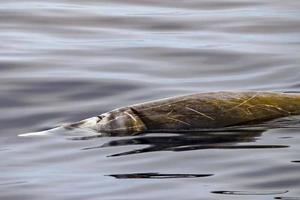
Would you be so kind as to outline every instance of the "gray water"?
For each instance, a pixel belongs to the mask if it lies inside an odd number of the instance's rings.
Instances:
[[[296,0],[202,0],[177,1],[173,0],[158,1],[116,0],[105,1],[59,0],[48,1],[26,0],[2,0],[0,6],[0,200],[102,199],[108,200],[143,199],[244,199],[280,199],[293,200],[300,199],[300,128],[275,128],[264,131],[251,131],[178,135],[158,133],[131,137],[110,137],[90,139],[74,138],[64,134],[46,138],[19,138],[18,134],[51,128],[64,123],[76,121],[102,113],[118,107],[171,96],[200,92],[228,90],[232,91],[249,90],[300,92],[300,2]]]

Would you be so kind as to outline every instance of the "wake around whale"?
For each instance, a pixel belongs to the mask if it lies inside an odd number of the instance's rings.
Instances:
[[[44,131],[18,135],[21,136],[49,135],[52,133],[63,129],[66,130],[83,129],[91,131],[99,136],[124,136],[135,135],[143,133],[165,133],[170,132],[174,133],[181,132],[187,132],[215,130],[257,124],[280,118],[292,116],[296,115],[300,115],[300,94],[292,93],[262,92],[250,92],[224,92],[202,93],[188,95],[168,98],[119,108],[106,113],[77,122],[65,125],[52,129]]]

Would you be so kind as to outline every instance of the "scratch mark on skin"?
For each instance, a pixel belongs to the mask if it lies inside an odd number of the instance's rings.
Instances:
[[[245,111],[246,114],[249,115],[253,115],[253,111],[252,113],[251,108],[256,107],[254,106],[248,106]]]
[[[254,106],[250,106],[246,109],[250,109],[254,107],[260,107],[262,109],[276,113],[280,113],[278,114],[284,113],[288,113],[286,114],[291,115],[291,112],[285,110],[279,107],[273,105],[263,104],[258,104]]]
[[[186,109],[190,110],[198,114],[200,114],[200,115],[212,120],[216,120],[215,119],[201,112],[196,110],[189,107],[186,107]]]
[[[187,125],[191,126],[192,125],[186,122],[182,121],[181,120],[170,117],[167,117],[167,118],[181,123]]]
[[[271,108],[275,108],[278,112],[278,110],[284,112],[285,113],[289,113],[287,114],[291,115],[291,112],[285,110],[279,107],[271,105],[264,104],[264,106]]]
[[[168,116],[175,110],[173,108],[171,111],[167,113],[167,117]]]
[[[250,109],[254,107],[257,107],[255,106],[250,106],[246,108],[241,108],[239,107],[235,108],[240,110],[240,112],[242,112],[249,116],[250,115],[254,115]]]
[[[132,115],[125,111],[124,113],[134,120],[136,122],[137,122],[136,118]]]
[[[181,99],[170,103],[165,103],[160,105],[156,105],[151,107],[140,109],[140,111],[144,111],[149,110],[155,108],[157,108],[169,105],[169,106],[175,104],[175,105],[180,102],[184,101],[188,98],[183,98],[185,99]]]
[[[228,111],[234,110],[235,109],[245,104],[256,97],[258,94],[257,92],[256,94],[255,94],[251,97],[247,99],[241,103],[227,110]]]

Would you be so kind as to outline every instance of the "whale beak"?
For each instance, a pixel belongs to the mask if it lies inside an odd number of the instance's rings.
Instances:
[[[20,137],[41,136],[49,136],[53,135],[66,133],[66,130],[69,134],[73,132],[76,133],[75,128],[78,129],[84,129],[88,130],[97,131],[97,124],[101,119],[101,117],[92,117],[81,121],[69,124],[65,124],[61,126],[51,129],[43,131],[27,133],[17,135]],[[85,131],[86,133],[91,134],[91,131]],[[83,132],[82,130],[81,133]]]
[[[21,134],[17,135],[20,137],[24,137],[39,136],[49,136],[54,134],[58,132],[59,131],[61,131],[62,127],[57,127],[55,128],[43,131],[35,132]]]

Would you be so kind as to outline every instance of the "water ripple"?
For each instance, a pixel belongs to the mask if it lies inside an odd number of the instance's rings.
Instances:
[[[46,129],[63,123],[81,120],[119,107],[170,96],[199,92],[227,90],[262,90],[300,92],[300,45],[300,2],[293,0],[251,0],[206,0],[198,1],[112,0],[108,1],[58,0],[49,1],[25,0],[2,0],[0,8],[0,107],[1,111],[0,120],[0,199],[61,199],[65,200],[88,199],[94,200],[105,199],[251,199],[263,200],[267,198],[282,199],[299,199],[299,152],[300,148],[299,123],[292,128],[274,127],[258,131],[230,131],[221,133],[173,134],[158,134],[116,138],[78,138],[74,140],[63,133],[59,137],[33,139],[17,138],[18,134]]]

